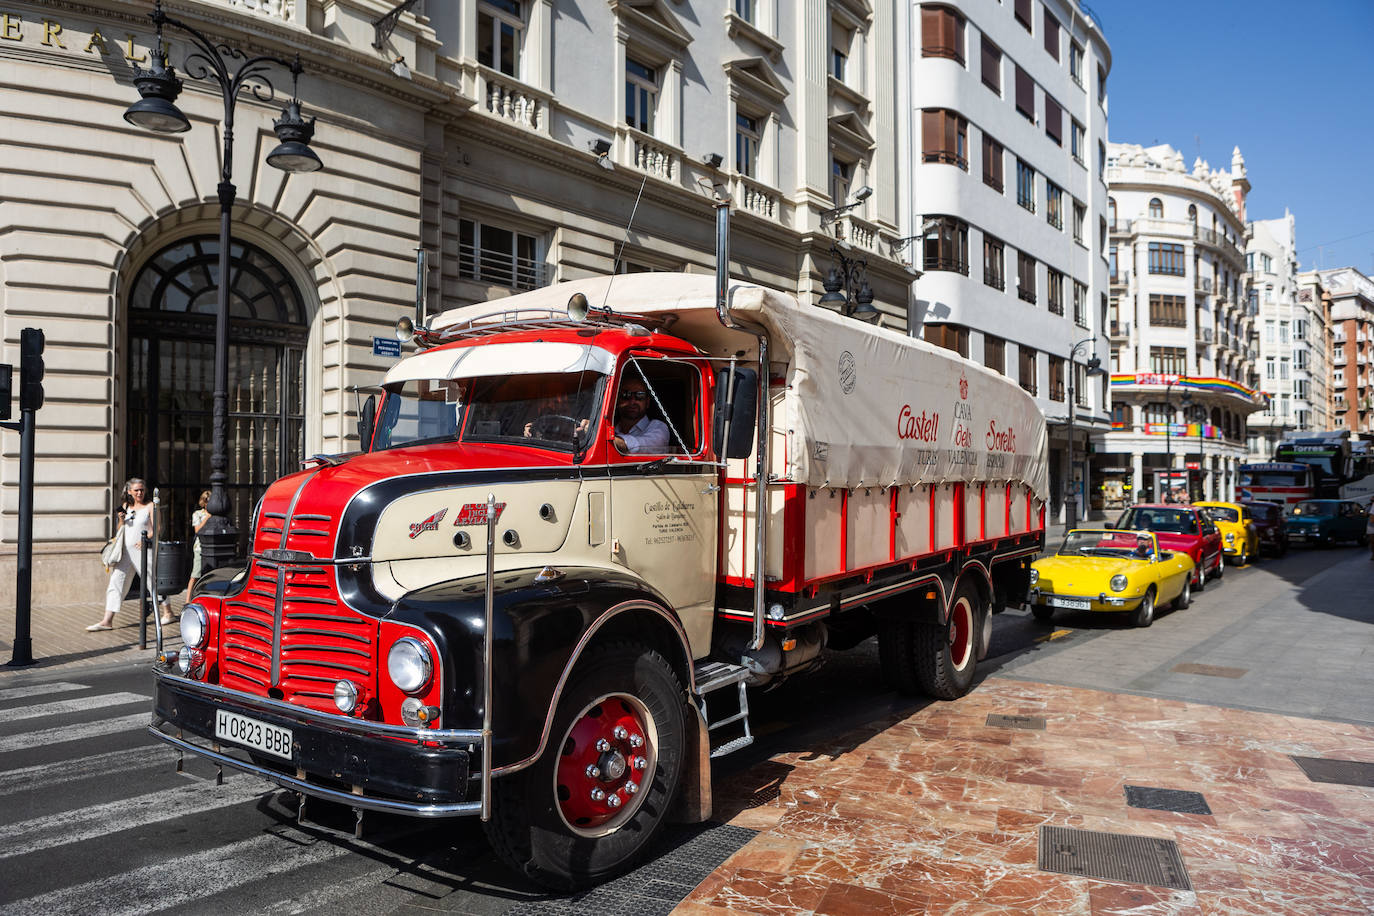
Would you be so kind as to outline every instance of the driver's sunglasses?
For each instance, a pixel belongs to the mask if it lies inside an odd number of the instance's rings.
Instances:
[[[632,401],[630,400],[644,401],[648,400],[648,391],[634,391],[632,392],[621,392],[619,396],[619,400],[624,401]]]

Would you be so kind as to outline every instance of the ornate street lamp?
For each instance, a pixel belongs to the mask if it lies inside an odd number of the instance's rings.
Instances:
[[[1076,358],[1081,348],[1093,342],[1094,338],[1090,337],[1076,342],[1071,349],[1069,360],[1068,411],[1068,443],[1067,484],[1064,491],[1068,496],[1066,507],[1066,521],[1068,530],[1072,530],[1078,523],[1078,496],[1074,476],[1074,460],[1076,405],[1075,383],[1076,379]],[[1106,370],[1102,369],[1099,358],[1093,357],[1086,362],[1088,377],[1105,374]]]
[[[211,494],[207,507],[212,517],[200,531],[204,571],[234,563],[238,535],[229,518],[227,432],[229,265],[231,242],[231,211],[237,194],[232,179],[233,117],[239,94],[246,86],[261,102],[275,99],[275,90],[267,75],[275,64],[290,71],[293,82],[292,98],[273,125],[280,143],[266,158],[270,165],[289,172],[311,172],[324,167],[309,145],[314,129],[314,118],[302,119],[296,86],[302,70],[298,53],[292,62],[270,54],[248,57],[241,51],[210,40],[198,30],[164,13],[159,0],[149,15],[156,26],[156,40],[147,70],[135,68],[133,81],[142,98],[127,108],[124,117],[131,124],[160,133],[178,133],[190,130],[190,122],[174,103],[183,85],[167,62],[163,33],[164,25],[186,32],[197,49],[187,55],[185,70],[192,78],[213,80],[220,88],[224,104],[223,149],[218,189],[220,220],[215,337],[215,375],[213,401],[213,447],[211,459]]]
[[[829,251],[832,264],[823,283],[826,293],[818,300],[821,306],[837,310],[844,316],[868,323],[876,322],[881,314],[872,304],[874,295],[866,275],[867,259],[862,257],[851,258],[836,244],[832,244]],[[852,201],[821,211],[820,218],[822,230],[839,216],[857,207],[873,193],[871,187],[864,185],[856,191]]]

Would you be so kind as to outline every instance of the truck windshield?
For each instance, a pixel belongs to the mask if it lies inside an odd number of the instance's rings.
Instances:
[[[1300,487],[1308,484],[1306,473],[1287,471],[1253,471],[1241,473],[1240,485],[1244,487]]]
[[[1299,446],[1297,447],[1281,447],[1275,451],[1275,462],[1292,462],[1308,464],[1326,475],[1336,475],[1340,473],[1336,463],[1339,459],[1339,454],[1333,450]]]
[[[388,383],[378,422],[375,447],[381,449],[448,441],[504,441],[568,451],[583,447],[588,440],[606,377],[593,371],[486,376],[441,380],[413,379]]]

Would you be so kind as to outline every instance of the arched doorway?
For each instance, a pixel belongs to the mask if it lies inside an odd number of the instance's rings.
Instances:
[[[142,476],[160,490],[164,508],[164,536],[176,540],[190,539],[190,518],[202,491],[209,488],[213,440],[212,413],[219,246],[217,236],[184,237],[162,248],[141,267],[130,290],[127,392],[129,416],[125,468],[129,476]],[[303,367],[308,330],[305,304],[289,273],[263,249],[237,239],[231,244],[227,447],[231,517],[240,534],[240,552],[246,548],[251,511],[269,482],[298,467],[303,454],[306,394]]]

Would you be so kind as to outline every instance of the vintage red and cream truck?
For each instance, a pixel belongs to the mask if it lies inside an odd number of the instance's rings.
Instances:
[[[414,332],[421,349],[387,372],[376,408],[363,408],[361,452],[321,458],[271,485],[254,514],[248,565],[204,576],[181,618],[182,647],[158,673],[152,734],[176,748],[259,776],[300,793],[354,808],[426,817],[481,816],[495,851],[521,873],[555,888],[592,884],[628,867],[667,819],[699,820],[711,816],[710,760],[750,742],[746,687],[774,684],[876,634],[883,674],[894,687],[951,699],[969,691],[996,612],[1025,598],[1030,560],[1042,548],[1046,433],[1042,415],[1021,388],[952,352],[719,275],[635,274],[572,281],[440,315]],[[726,264],[728,211],[721,209],[718,262]]]

